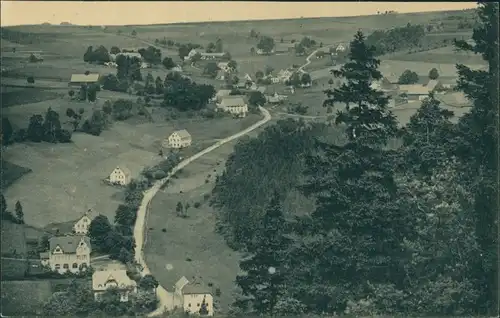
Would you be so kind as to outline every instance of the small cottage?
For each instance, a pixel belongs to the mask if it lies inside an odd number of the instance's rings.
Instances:
[[[173,148],[177,149],[186,147],[190,146],[192,142],[192,138],[188,131],[184,129],[182,130],[178,130],[173,132],[167,139],[163,141],[162,146],[165,148]]]
[[[243,97],[244,96],[240,96],[236,95],[235,96],[231,96],[223,97],[219,103],[217,104],[217,108],[220,110],[225,111],[237,116],[242,117],[246,116],[248,112],[248,106]]]
[[[87,235],[92,219],[90,217],[91,213],[91,209],[90,209],[81,216],[75,223],[73,227],[73,232],[77,234]]]
[[[131,180],[131,174],[130,170],[125,167],[121,166],[117,166],[112,172],[109,177],[109,180],[111,184],[125,185],[129,184]]]
[[[199,279],[193,278],[191,282],[184,277],[182,277],[175,285],[175,294],[182,296],[182,306],[185,312],[192,314],[196,314],[208,316],[214,316],[213,300],[213,296],[211,290],[203,284]]]
[[[97,271],[93,273],[92,278],[92,286],[94,294],[95,300],[99,301],[108,288],[116,288],[120,295],[120,302],[128,302],[130,293],[137,293],[137,286],[136,282],[128,277],[126,270],[122,269],[116,269],[114,270],[109,270]]]

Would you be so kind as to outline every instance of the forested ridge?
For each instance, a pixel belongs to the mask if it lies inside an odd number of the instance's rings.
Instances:
[[[480,54],[490,67],[485,71],[474,70],[458,64],[458,86],[473,103],[472,109],[455,124],[450,120],[453,114],[440,107],[440,103],[431,93],[405,127],[398,129],[395,117],[388,108],[388,98],[381,92],[371,88],[370,83],[381,78],[376,48],[369,44],[361,31],[357,32],[350,44],[349,61],[332,76],[346,79],[340,87],[325,91],[325,107],[334,102],[346,105],[336,116],[336,128],[290,120],[280,121],[254,138],[248,138],[238,143],[213,191],[212,203],[217,209],[217,228],[233,248],[245,251],[248,256],[239,263],[242,273],[236,279],[240,293],[233,307],[233,314],[287,315],[298,314],[306,315],[327,314],[362,316],[385,315],[424,316],[497,315],[498,309],[498,3],[481,3],[478,7],[479,24],[473,34],[474,45],[461,41],[455,41],[456,48]],[[398,138],[402,144],[399,148],[388,148],[388,142]],[[309,202],[301,207],[296,203]]]

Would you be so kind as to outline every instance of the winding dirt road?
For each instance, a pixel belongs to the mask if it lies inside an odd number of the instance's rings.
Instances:
[[[151,273],[145,261],[143,252],[144,238],[144,232],[148,207],[151,201],[164,183],[175,173],[195,160],[212,151],[218,148],[224,144],[233,140],[241,137],[258,128],[271,120],[271,115],[266,109],[259,107],[260,111],[264,115],[263,119],[249,127],[237,133],[223,139],[213,145],[190,157],[184,160],[175,167],[166,178],[158,181],[149,190],[145,191],[143,200],[137,212],[137,219],[134,228],[134,236],[136,244],[135,251],[135,258],[137,262],[143,268],[140,275],[144,276]],[[173,295],[160,285],[156,291],[159,302],[158,309],[148,315],[149,316],[154,316],[162,314],[166,310],[174,309],[174,299]]]

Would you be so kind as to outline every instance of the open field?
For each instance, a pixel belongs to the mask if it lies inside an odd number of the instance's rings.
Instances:
[[[52,295],[55,292],[63,291],[70,284],[71,280],[67,279],[53,279],[51,280],[34,280],[12,281],[1,281],[1,287],[2,301],[1,306],[3,315],[16,316],[28,315],[33,316],[39,314],[39,311]],[[77,280],[77,284],[89,284],[89,281],[82,279]]]
[[[73,143],[67,144],[26,143],[13,145],[5,150],[5,160],[34,170],[4,192],[9,206],[19,199],[23,204],[26,222],[38,226],[44,226],[52,222],[64,222],[76,219],[82,212],[90,208],[112,219],[120,201],[113,198],[120,197],[120,189],[102,184],[102,180],[117,166],[127,166],[132,172],[133,177],[137,176],[145,166],[152,166],[162,159],[157,155],[162,140],[176,129],[187,129],[193,136],[193,145],[186,150],[186,155],[198,149],[204,148],[220,139],[251,125],[259,119],[259,115],[250,115],[243,119],[237,120],[227,117],[212,120],[190,119],[181,119],[177,121],[139,124],[130,124],[126,122],[115,122],[111,128],[105,131],[98,137],[80,133],[73,134]],[[34,113],[44,113],[49,106],[60,113],[61,118],[65,117],[65,108],[70,107],[77,109],[79,104],[83,107],[89,104],[75,102],[73,107],[69,101],[60,100],[58,104],[31,104],[8,108],[8,115],[16,125],[27,124],[29,116]]]
[[[0,189],[4,190],[28,173],[32,172],[32,170],[28,168],[24,167],[2,160],[1,163]]]
[[[429,63],[448,64],[452,63],[456,63],[468,65],[485,65],[485,63],[481,56],[472,53],[466,52],[455,52],[454,47],[450,46],[440,48],[436,49],[422,52],[418,52],[410,54],[406,53],[400,53],[394,54],[389,57],[391,60],[404,61],[424,62]]]

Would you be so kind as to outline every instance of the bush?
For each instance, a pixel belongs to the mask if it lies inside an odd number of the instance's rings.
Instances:
[[[35,80],[33,76],[29,76],[28,78],[27,76],[27,83],[32,84],[36,83],[35,82]]]
[[[163,171],[161,170],[157,170],[159,171],[155,171],[152,175],[154,179],[159,180],[165,178],[167,174]]]
[[[195,202],[193,206],[195,207],[193,208],[198,208],[202,205],[201,204],[200,202]]]
[[[165,233],[166,232],[166,228],[163,228],[162,231],[163,232]]]

